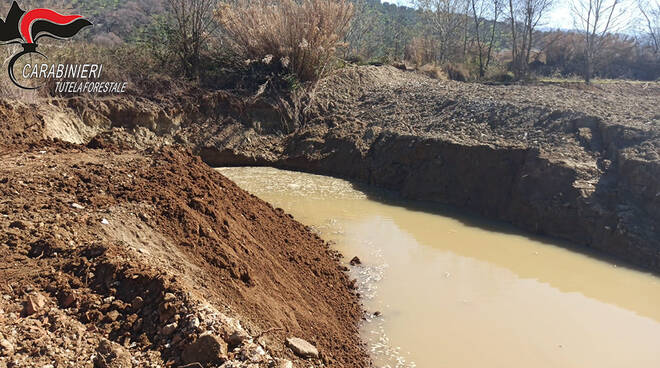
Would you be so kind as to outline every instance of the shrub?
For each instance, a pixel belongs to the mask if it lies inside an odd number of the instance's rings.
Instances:
[[[284,68],[288,68],[302,82],[317,80],[329,71],[337,48],[342,45],[342,40],[348,30],[353,13],[353,5],[346,0],[238,0],[234,5],[224,4],[216,12],[217,19],[223,28],[228,41],[234,45],[246,58],[260,60],[270,56],[275,60],[279,60]]]
[[[127,82],[129,91],[133,94],[152,97],[171,92],[176,89],[174,78],[167,74],[168,66],[160,64],[147,49],[138,45],[124,44],[112,46],[103,46],[82,42],[71,43],[69,47],[63,47],[44,45],[42,50],[49,56],[49,63],[75,64],[94,63],[103,65],[100,81],[121,82]],[[38,91],[46,96],[54,96],[69,95],[66,93],[56,93],[54,80],[50,80],[44,87]]]
[[[21,47],[18,45],[7,45],[0,50],[0,56],[4,61],[0,70],[0,98],[15,99],[27,102],[32,102],[37,100],[40,96],[39,91],[33,90],[25,90],[14,86],[9,77],[6,69],[9,61],[13,55],[20,51]],[[16,70],[18,70],[18,66]]]
[[[470,79],[470,73],[468,69],[464,65],[455,63],[446,63],[444,66],[444,70],[446,74],[451,80],[465,82]]]
[[[434,51],[435,49],[436,40],[430,37],[414,37],[406,47],[405,54],[405,58],[418,66],[420,66],[435,62],[438,57]]]
[[[494,68],[489,70],[484,78],[486,82],[487,81],[498,83],[510,83],[514,82],[515,78],[513,73],[502,68]]]
[[[422,66],[418,68],[418,71],[434,79],[445,80],[449,79],[444,69],[434,64],[430,63]]]

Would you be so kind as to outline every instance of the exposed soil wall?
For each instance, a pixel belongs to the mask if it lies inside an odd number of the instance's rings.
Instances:
[[[248,129],[242,142],[205,140],[197,150],[210,165],[269,165],[354,179],[397,191],[407,198],[434,201],[472,210],[489,217],[507,221],[531,232],[565,239],[646,268],[660,271],[660,189],[660,109],[657,103],[660,93],[658,84],[638,86],[622,84],[577,91],[556,86],[486,86],[436,81],[386,68],[360,68],[343,72],[322,82],[311,101],[304,124],[296,133],[283,137],[272,134],[266,142]],[[209,131],[226,134],[226,130],[208,127]]]
[[[471,146],[440,140],[395,135],[379,137],[369,151],[366,157],[356,154],[351,157],[344,152],[318,161],[297,157],[271,162],[256,162],[224,152],[217,156],[210,150],[200,151],[206,161],[218,165],[268,164],[286,168],[351,178],[396,191],[407,198],[433,201],[471,210],[488,217],[506,221],[533,233],[565,239],[646,268],[660,270],[660,239],[657,228],[658,216],[657,176],[653,176],[658,164],[627,160],[622,162],[624,172],[611,173],[595,186],[585,179],[585,173],[577,167],[542,155],[538,150],[519,148],[497,148],[483,145]],[[620,182],[616,179],[619,174],[627,178]]]
[[[225,91],[193,94],[156,102],[126,98],[89,101],[83,99],[57,100],[51,102],[87,119],[114,127],[98,138],[114,144],[142,148],[174,144],[185,144],[212,166],[235,165],[269,165],[344,177],[399,191],[406,197],[453,205],[512,223],[528,231],[566,239],[647,268],[660,271],[660,239],[656,223],[660,223],[660,106],[660,85],[620,83],[577,89],[553,85],[517,86],[492,86],[435,80],[389,67],[347,68],[320,82],[307,96],[294,133],[284,131],[291,122],[274,101],[262,98],[239,98]]]

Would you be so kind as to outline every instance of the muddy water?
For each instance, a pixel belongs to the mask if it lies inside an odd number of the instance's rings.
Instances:
[[[363,265],[352,268],[352,274],[359,282],[365,308],[381,315],[370,318],[363,326],[363,333],[378,367],[600,367],[660,368],[660,278],[565,249],[546,239],[530,238],[508,227],[450,212],[424,211],[420,204],[396,200],[385,194],[361,191],[345,181],[327,177],[262,168],[230,168],[219,170],[245,189],[294,215],[296,219],[313,227],[347,256],[345,261],[356,255],[363,261]]]

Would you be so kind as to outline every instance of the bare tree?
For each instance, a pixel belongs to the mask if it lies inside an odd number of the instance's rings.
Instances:
[[[423,12],[429,21],[440,43],[439,48],[438,57],[440,62],[447,61],[451,52],[456,46],[459,41],[458,35],[465,18],[463,15],[466,8],[466,0],[416,0],[416,4]]]
[[[655,54],[660,53],[660,2],[656,0],[645,1],[643,0],[639,0],[638,3],[639,9],[644,21],[646,30],[650,39]]]
[[[167,9],[169,14],[172,18],[173,26],[171,30],[170,40],[173,51],[179,60],[184,71],[187,77],[191,78],[195,78],[199,77],[200,66],[201,62],[201,52],[218,26],[214,18],[214,13],[218,4],[218,0],[167,0]]]
[[[491,60],[493,45],[495,38],[497,22],[501,11],[501,0],[469,0],[470,9],[474,24],[475,40],[477,47],[478,57],[479,77],[483,78],[487,69]],[[490,30],[487,27],[488,23],[492,24]]]
[[[463,31],[463,40],[462,57],[464,60],[467,59],[468,45],[470,29],[470,8],[471,0],[466,0],[464,6],[465,6],[462,25]]]
[[[354,55],[370,55],[370,52],[365,52],[365,50],[368,46],[368,37],[377,24],[377,16],[367,0],[354,0],[354,16],[349,30],[346,36],[346,40],[349,46],[344,49],[344,57],[348,56],[348,52]]]
[[[508,0],[509,14],[509,20],[511,29],[512,45],[512,66],[516,80],[526,76],[528,72],[528,67],[531,53],[534,42],[534,34],[536,30],[543,18],[551,8],[553,4],[553,0]]]
[[[575,28],[582,34],[584,45],[584,64],[583,77],[586,83],[590,83],[593,73],[594,63],[602,52],[607,34],[614,30],[618,30],[622,23],[624,11],[622,4],[624,0],[573,0],[571,7],[574,19]]]

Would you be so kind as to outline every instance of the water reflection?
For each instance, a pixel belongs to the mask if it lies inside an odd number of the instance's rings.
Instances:
[[[338,179],[266,168],[231,168],[220,171],[252,193],[293,214],[299,221],[313,226],[349,258],[357,254],[365,263],[351,271],[360,282],[365,306],[370,312],[382,312],[364,325],[364,336],[371,346],[377,365],[396,367],[515,367],[519,366],[542,367],[659,367],[660,360],[660,283],[656,277],[565,249],[545,239],[532,239],[503,225],[455,214],[423,211],[421,204],[395,200],[376,192],[366,194],[349,183]]]

